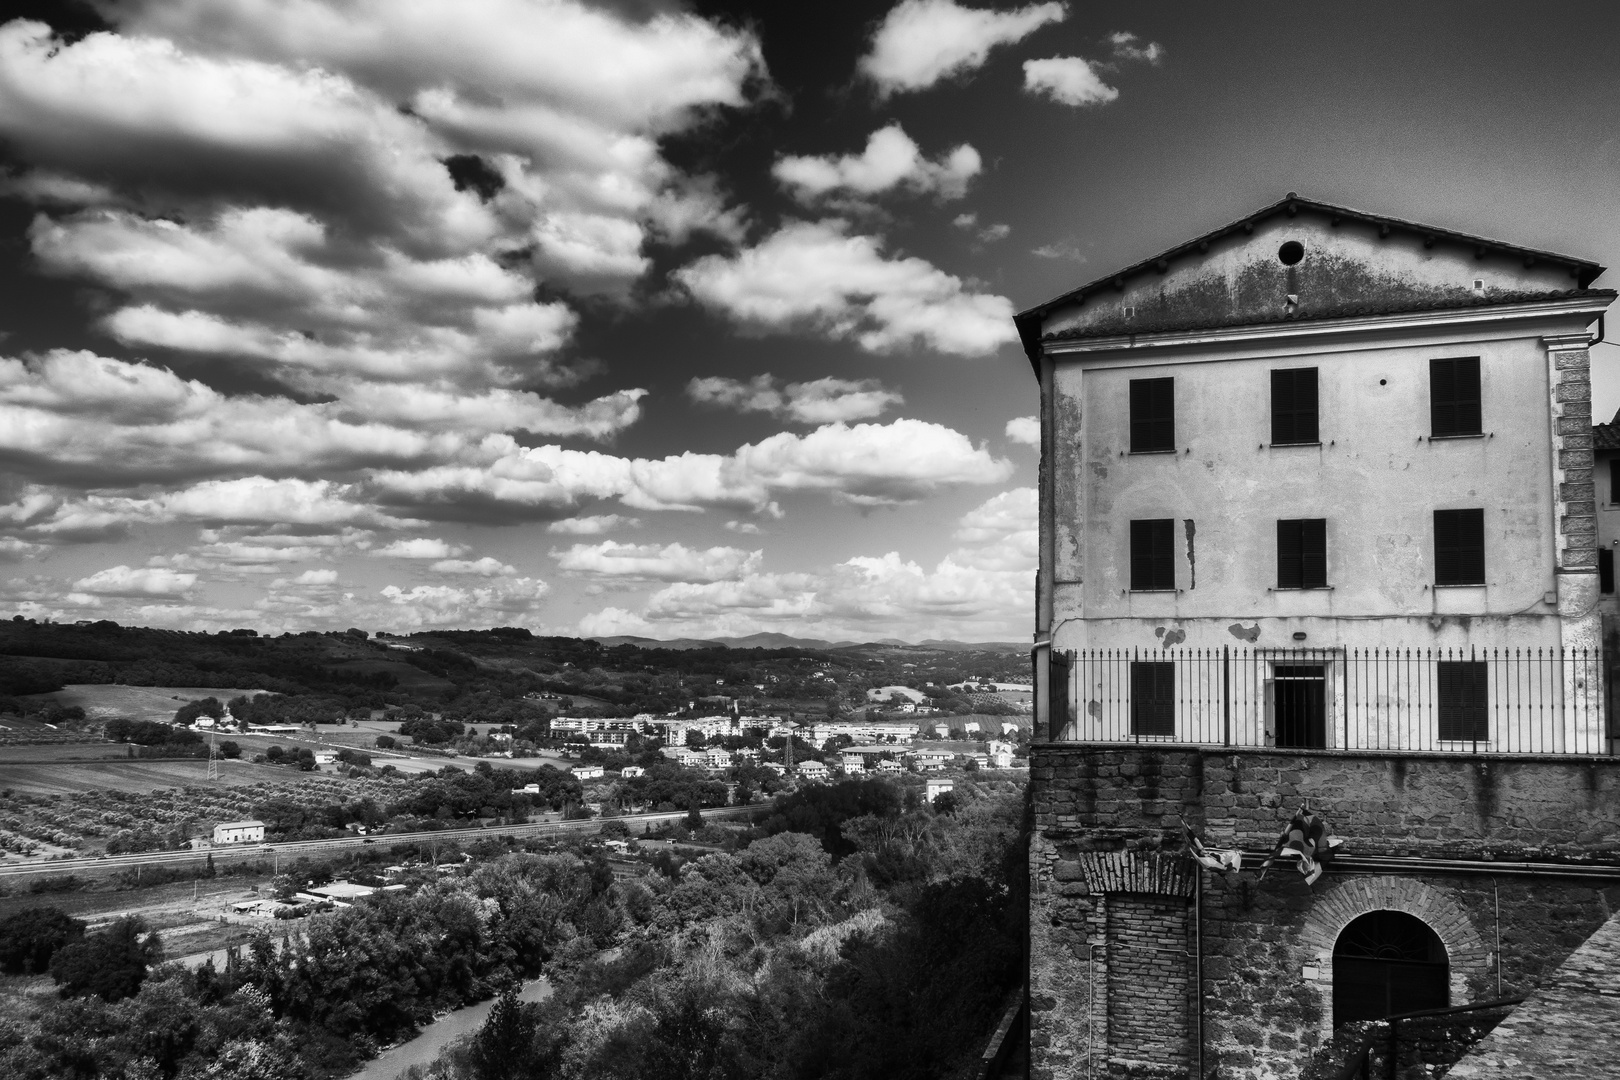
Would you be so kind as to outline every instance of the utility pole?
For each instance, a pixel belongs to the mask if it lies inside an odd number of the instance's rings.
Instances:
[[[211,729],[209,736],[209,751],[206,778],[206,782],[217,782],[219,778],[219,771],[216,745],[217,729]]]

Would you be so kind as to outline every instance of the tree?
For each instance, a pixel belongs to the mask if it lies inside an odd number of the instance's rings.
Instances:
[[[474,1080],[506,1080],[527,1075],[533,1062],[535,1036],[539,1025],[534,1009],[519,1001],[515,992],[509,988],[496,1001],[484,1025],[473,1037],[468,1048],[468,1056]]]
[[[145,980],[149,968],[161,959],[161,945],[157,933],[146,933],[147,925],[139,916],[126,916],[115,921],[105,930],[62,948],[55,953],[49,965],[50,974],[59,986],[59,993],[64,999],[92,994],[109,1002],[115,1002],[134,995]]]
[[[42,974],[48,970],[53,956],[58,950],[84,938],[85,923],[69,916],[54,908],[42,907],[28,909],[0,922],[0,969],[10,974]]]
[[[699,830],[703,828],[704,824],[697,797],[694,795],[689,807],[685,823],[689,830]]]
[[[396,746],[396,740],[391,736],[385,735],[381,735],[376,738],[375,745],[377,749],[390,749]]]
[[[235,759],[240,758],[241,754],[241,747],[235,741],[229,740],[220,743],[218,747],[219,753],[222,758]]]

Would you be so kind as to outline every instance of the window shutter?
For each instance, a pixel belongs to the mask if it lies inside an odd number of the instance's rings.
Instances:
[[[1159,378],[1134,380],[1130,381],[1130,436],[1132,452],[1148,452],[1174,449],[1174,378]]]
[[[1598,549],[1598,563],[1600,586],[1600,594],[1613,594],[1615,590],[1613,549],[1606,547]]]
[[[1325,547],[1325,519],[1308,519],[1300,522],[1301,574],[1301,588],[1323,588],[1327,586]]]
[[[1431,435],[1439,436],[1478,434],[1482,429],[1482,411],[1479,357],[1431,359]]]
[[[1441,741],[1487,741],[1489,737],[1488,696],[1488,666],[1484,661],[1437,661],[1438,736]]]
[[[1460,585],[1481,584],[1485,583],[1485,566],[1483,512],[1481,508],[1454,510],[1438,510],[1434,512],[1435,557],[1435,580],[1437,585]]]
[[[1278,588],[1299,588],[1302,584],[1302,554],[1300,521],[1280,520],[1277,524],[1278,570]]]
[[[1312,443],[1319,440],[1317,368],[1272,370],[1272,442],[1277,444]]]
[[[1174,545],[1174,519],[1136,520],[1131,522],[1131,590],[1166,590],[1175,588]]]
[[[1131,711],[1132,731],[1134,735],[1171,736],[1175,735],[1174,662],[1152,661],[1132,661],[1131,666]]]

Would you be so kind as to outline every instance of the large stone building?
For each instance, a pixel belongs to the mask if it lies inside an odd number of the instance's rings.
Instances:
[[[1036,1076],[1295,1076],[1340,1023],[1526,991],[1598,926],[1620,895],[1620,777],[1607,720],[1600,560],[1588,345],[1615,292],[1590,287],[1604,269],[1588,261],[1289,196],[1279,203],[1019,314],[1017,326],[1042,387],[1041,554],[1036,623],[1036,745],[1032,752],[1031,1047]],[[1321,814],[1346,842],[1346,854],[1314,885],[1285,867],[1263,880],[1252,870],[1301,806]],[[1215,874],[1187,857],[1182,820],[1214,847],[1245,850],[1244,869]]]

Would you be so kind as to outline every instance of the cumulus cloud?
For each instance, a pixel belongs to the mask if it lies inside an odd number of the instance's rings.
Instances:
[[[669,510],[727,506],[771,513],[777,496],[791,492],[821,492],[858,505],[891,505],[913,501],[949,486],[1000,482],[1013,468],[950,427],[901,418],[888,424],[829,424],[804,435],[783,432],[725,455],[689,453],[654,460],[620,458],[594,451],[574,451],[555,446],[513,447],[485,466],[438,466],[414,472],[379,470],[369,483],[378,498],[418,514],[470,519],[507,520],[572,516],[586,502],[615,498],[631,508]]]
[[[1101,105],[1115,100],[1119,95],[1119,91],[1105,83],[1099,73],[1099,65],[1079,57],[1054,57],[1026,61],[1023,65],[1025,91],[1045,96],[1061,104],[1073,106]]]
[[[606,515],[589,515],[550,522],[547,526],[547,532],[566,535],[598,535],[619,528],[627,528],[640,527],[640,519],[613,514]]]
[[[464,554],[469,550],[463,545],[452,544],[440,538],[401,538],[371,552],[373,556],[423,560],[456,558]]]
[[[550,552],[562,570],[602,577],[645,580],[686,581],[716,581],[733,579],[756,570],[762,558],[763,552],[718,546],[705,549],[689,548],[679,543],[660,546],[655,544],[623,544],[608,540],[595,545],[576,544],[565,550]]]
[[[724,523],[724,529],[743,535],[760,535],[764,531],[756,523],[733,520],[729,520]]]
[[[963,7],[952,0],[904,0],[887,13],[873,35],[869,52],[860,60],[859,70],[876,84],[880,94],[927,89],[941,80],[979,69],[993,47],[1015,43],[1046,24],[1063,21],[1066,14],[1063,4],[1052,2],[1003,11]]]
[[[773,376],[764,373],[746,383],[722,377],[693,378],[687,385],[687,394],[694,402],[745,412],[760,412],[806,424],[821,424],[872,418],[903,402],[902,394],[886,388],[877,379],[843,380],[830,377],[781,387]]]
[[[1139,36],[1130,32],[1115,32],[1108,37],[1115,57],[1121,60],[1146,62],[1152,64],[1157,64],[1163,59],[1164,48],[1157,42],[1142,44]]]
[[[835,339],[853,338],[866,351],[881,353],[916,347],[962,356],[986,355],[1014,340],[1011,303],[1005,297],[971,291],[961,280],[916,257],[885,258],[877,238],[848,234],[848,224],[837,219],[813,223],[790,222],[754,246],[730,255],[706,255],[674,275],[702,304],[755,328],[781,330],[807,325]]]
[[[828,156],[783,156],[773,166],[771,174],[801,202],[809,203],[833,195],[871,196],[899,189],[951,199],[964,197],[970,181],[982,170],[980,154],[970,145],[962,144],[937,161],[929,161],[897,121],[872,133],[861,155]]]
[[[432,572],[446,574],[473,575],[487,577],[510,577],[518,574],[514,567],[487,556],[475,560],[445,559],[431,564]]]
[[[1033,416],[1018,417],[1008,421],[1005,427],[1005,436],[1011,442],[1024,445],[1038,446],[1040,441],[1040,424],[1038,416]]]
[[[133,568],[127,565],[118,565],[78,580],[73,585],[74,590],[100,596],[140,596],[184,594],[196,584],[197,574],[152,567]]]
[[[481,585],[464,587],[460,586],[420,584],[407,589],[392,584],[383,588],[373,621],[396,631],[441,627],[485,626],[533,623],[550,588],[543,580],[525,577],[502,577]]]
[[[962,213],[952,220],[952,224],[956,227],[972,234],[982,243],[992,243],[1006,238],[1011,232],[1011,226],[1003,223],[995,223],[983,226],[979,225],[977,213]]]

